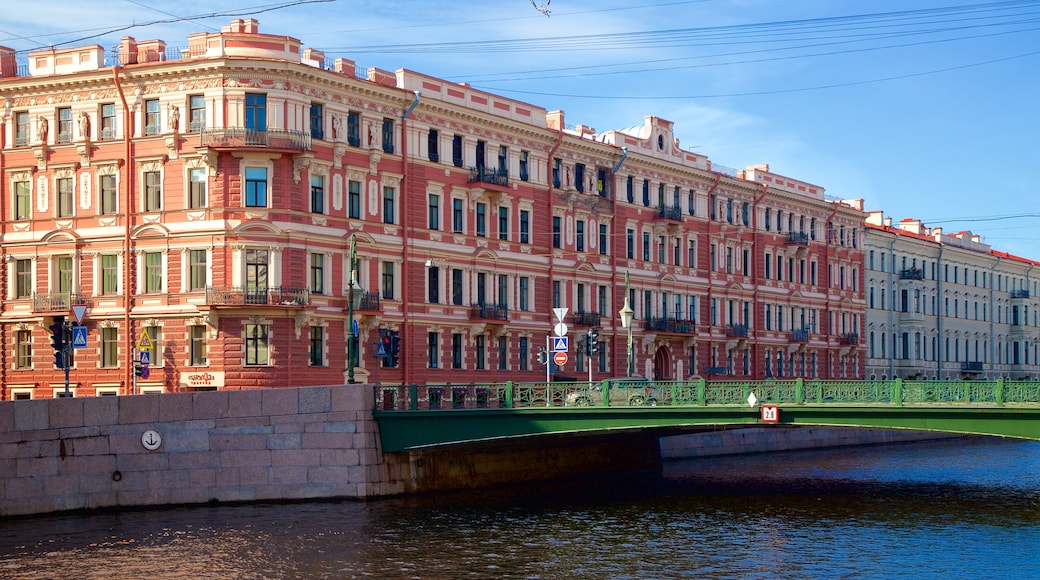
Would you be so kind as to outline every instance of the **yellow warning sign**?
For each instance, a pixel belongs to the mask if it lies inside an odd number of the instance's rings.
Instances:
[[[142,331],[137,347],[141,349],[151,349],[153,345],[147,330]]]

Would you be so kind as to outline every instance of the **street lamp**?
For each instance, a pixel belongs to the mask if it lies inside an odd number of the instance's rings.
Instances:
[[[622,328],[627,329],[627,376],[633,376],[634,372],[633,365],[632,324],[634,312],[630,306],[629,289],[629,279],[627,271],[625,279],[626,283],[624,301],[623,307],[618,313],[621,319]]]
[[[349,259],[350,273],[350,279],[348,287],[348,296],[349,330],[347,350],[348,360],[348,384],[355,384],[354,372],[356,355],[356,343],[358,334],[354,317],[354,310],[360,306],[363,295],[363,290],[357,281],[357,260],[356,239],[353,233],[350,238],[350,255]]]

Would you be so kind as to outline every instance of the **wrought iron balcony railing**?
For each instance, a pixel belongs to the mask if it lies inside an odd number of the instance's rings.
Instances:
[[[900,271],[900,279],[905,280],[924,280],[924,273],[923,269],[917,268],[911,268],[909,269],[905,269]]]
[[[1029,290],[1025,289],[1020,289],[1018,290],[1012,290],[1010,298],[1015,299],[1026,299],[1030,298],[1030,294]]]
[[[310,133],[280,129],[258,130],[239,128],[208,128],[200,130],[200,144],[204,147],[260,147],[278,149],[288,149],[304,151],[311,150],[312,140]]]
[[[380,311],[380,296],[378,292],[362,291],[360,300],[358,306],[355,310],[366,311]]]
[[[251,288],[220,286],[208,286],[206,290],[206,304],[219,306],[230,305],[264,305],[287,306],[304,306],[309,304],[309,290],[305,288],[292,288],[288,287],[270,288]]]
[[[52,292],[48,293],[33,293],[33,311],[69,311],[72,305],[85,303],[83,296],[77,293],[61,292]]]
[[[747,325],[741,324],[729,324],[726,331],[727,337],[744,338],[748,337],[749,329]]]
[[[800,329],[796,329],[791,332],[791,341],[798,343],[805,343],[809,341],[810,337],[810,330],[807,328]]]
[[[508,320],[508,308],[506,305],[485,303],[476,303],[471,305],[468,318],[473,319]]]
[[[789,232],[788,235],[787,243],[797,245],[808,246],[810,242],[810,237],[808,233],[804,232]]]
[[[860,339],[858,333],[846,333],[841,335],[839,340],[841,345],[859,345]]]
[[[983,363],[980,361],[963,361],[961,364],[961,371],[966,372],[981,372],[983,369]]]
[[[644,328],[649,331],[665,332],[681,334],[696,334],[696,321],[691,319],[683,319],[663,317],[651,317],[644,320]]]
[[[589,312],[579,311],[574,313],[574,324],[577,326],[588,326],[593,327],[600,326],[602,315],[596,312]]]
[[[470,169],[469,183],[475,182],[488,183],[501,186],[509,186],[509,178],[507,170],[487,167],[475,167]]]
[[[656,216],[661,219],[665,219],[678,221],[682,221],[683,213],[680,206],[664,205],[659,207]]]

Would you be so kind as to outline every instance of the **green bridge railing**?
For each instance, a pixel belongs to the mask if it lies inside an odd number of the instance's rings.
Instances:
[[[699,406],[747,406],[752,395],[757,404],[900,406],[909,405],[976,405],[997,407],[1040,404],[1040,381],[903,381],[821,380],[800,378],[787,380],[747,381],[694,381],[614,383],[605,380],[589,388],[588,383],[565,383],[523,382],[374,386],[375,411],[406,411],[449,409],[501,409],[565,407]]]

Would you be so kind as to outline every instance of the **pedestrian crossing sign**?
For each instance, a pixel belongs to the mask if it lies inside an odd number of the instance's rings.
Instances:
[[[141,349],[152,349],[153,345],[147,330],[142,330],[142,332],[137,346]]]

